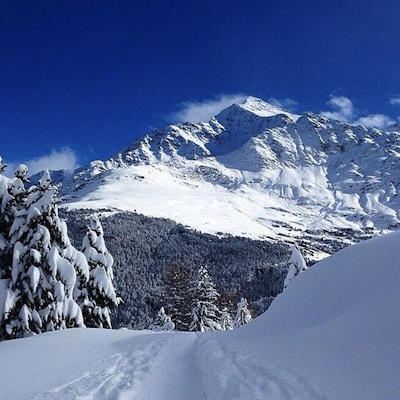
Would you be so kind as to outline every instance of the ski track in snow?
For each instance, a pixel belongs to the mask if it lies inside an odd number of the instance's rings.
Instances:
[[[82,378],[73,380],[38,397],[37,400],[42,399],[110,400],[126,400],[135,398],[140,399],[161,399],[165,398],[186,399],[200,399],[204,398],[191,381],[191,376],[196,373],[195,366],[191,361],[190,352],[196,339],[195,334],[185,334],[184,341],[180,333],[168,334],[151,335],[135,338],[134,350],[126,352],[125,349],[129,348],[129,341],[124,341],[122,349],[107,359],[99,361],[103,364],[109,365],[106,369],[99,371],[94,368],[94,372],[85,374]],[[168,381],[169,385],[159,384]],[[141,342],[138,347],[137,341]]]
[[[326,398],[319,394],[305,382],[286,371],[272,364],[265,364],[265,360],[257,363],[257,356],[241,348],[240,344],[230,343],[229,347],[221,341],[207,339],[209,340],[201,340],[197,349],[198,364],[201,366],[202,386],[208,390],[204,399],[215,400],[240,400],[244,399],[253,400],[322,400]]]
[[[130,338],[117,344],[118,351],[108,358],[100,360],[95,364],[107,365],[105,369],[98,370],[94,364],[93,371],[85,374],[80,378],[72,380],[41,395],[34,399],[87,400],[129,400],[133,399],[150,400],[170,399],[179,400],[240,400],[320,400],[324,398],[313,390],[310,386],[293,375],[273,365],[257,362],[254,355],[242,353],[239,345],[231,346],[224,345],[216,336],[192,333],[177,333],[146,335],[134,338],[135,346]]]
[[[105,370],[98,371],[94,365],[94,372],[85,374],[82,378],[74,380],[52,390],[40,396],[36,399],[56,399],[97,400],[119,400],[132,399],[132,396],[143,390],[143,385],[145,385],[146,377],[155,365],[157,359],[156,355],[164,344],[165,338],[155,339],[154,337],[150,340],[145,335],[137,340],[142,342],[139,346],[131,347],[135,349],[131,351],[125,351],[130,345],[125,346],[120,350],[106,360],[98,361],[109,366]]]

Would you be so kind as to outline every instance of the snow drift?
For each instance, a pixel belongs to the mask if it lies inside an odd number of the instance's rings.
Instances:
[[[400,278],[400,231],[352,246],[317,264],[294,279],[266,313],[244,327],[228,332],[192,333],[154,333],[146,331],[109,331],[89,329],[74,329],[43,334],[35,337],[0,343],[1,364],[0,379],[3,398],[24,399],[168,399],[264,399],[396,400],[400,392],[398,373],[400,369],[400,293],[398,289]]]
[[[252,347],[261,363],[263,358],[305,378],[316,388],[333,399],[398,399],[400,394],[399,372],[400,368],[400,318],[399,314],[400,300],[399,288],[400,274],[400,231],[386,236],[377,238],[342,250],[296,277],[285,291],[274,302],[269,310],[252,323],[233,334],[245,349]]]

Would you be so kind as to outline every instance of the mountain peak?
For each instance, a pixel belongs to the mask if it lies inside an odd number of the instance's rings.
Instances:
[[[259,98],[251,96],[248,96],[243,102],[236,104],[241,108],[247,111],[249,111],[259,116],[264,117],[269,117],[277,115],[282,114],[289,116],[293,121],[297,121],[300,116],[289,112],[282,109],[282,108],[278,107]]]

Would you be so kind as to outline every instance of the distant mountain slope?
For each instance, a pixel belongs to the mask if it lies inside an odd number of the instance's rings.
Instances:
[[[396,126],[386,131],[350,125],[310,113],[301,116],[288,113],[258,99],[250,97],[242,104],[234,104],[209,121],[196,124],[188,123],[172,125],[139,139],[106,162],[96,161],[76,172],[73,178],[64,180],[63,193],[64,199],[71,208],[108,207],[130,211],[136,210],[150,216],[167,217],[205,232],[223,232],[255,238],[281,238],[285,240],[302,239],[312,243],[315,237],[337,240],[348,230],[368,235],[396,229],[400,226],[399,214],[400,200],[398,193],[400,182],[400,133]]]

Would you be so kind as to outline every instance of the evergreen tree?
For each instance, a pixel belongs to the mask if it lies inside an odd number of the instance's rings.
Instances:
[[[26,198],[26,193],[24,185],[28,180],[27,177],[27,168],[23,163],[18,167],[14,179],[8,179],[1,175],[6,165],[2,163],[1,156],[0,158],[0,257],[2,265],[0,274],[0,278],[10,278],[12,258],[12,246],[10,245],[9,236],[10,230],[19,206]]]
[[[219,295],[211,278],[208,273],[206,266],[201,266],[198,272],[197,282],[196,283],[193,290],[194,300],[192,307],[192,320],[190,326],[190,331],[198,331],[202,332],[216,330],[221,330],[220,319],[220,312],[216,304]]]
[[[88,266],[79,256],[79,252],[72,248],[68,238],[66,224],[58,217],[57,200],[57,189],[51,185],[50,174],[46,170],[37,187],[33,185],[27,193],[22,185],[27,173],[27,168],[19,168],[11,188],[12,196],[15,200],[14,218],[9,233],[12,256],[11,275],[4,310],[1,333],[4,338],[14,338],[63,328],[84,326],[81,310],[73,298],[73,292],[76,282],[76,270],[74,266],[78,266],[82,275],[88,277]],[[65,256],[70,254],[70,259]]]
[[[193,296],[190,285],[191,279],[191,274],[189,269],[177,264],[171,264],[168,268],[163,278],[165,291],[165,302],[167,310],[175,324],[175,329],[179,331],[188,331],[189,329],[191,318],[191,311],[193,299]]]
[[[24,164],[20,164],[17,168],[15,172],[15,176],[16,178],[21,180],[24,183],[28,182],[28,167]]]
[[[308,269],[305,261],[296,243],[294,245],[290,247],[291,255],[289,262],[289,268],[284,283],[284,288],[286,288],[293,279],[300,273]]]
[[[7,258],[7,253],[9,253],[8,233],[9,229],[9,220],[6,213],[5,208],[6,203],[9,196],[8,191],[8,179],[2,175],[3,172],[6,166],[7,165],[2,163],[2,159],[0,156],[0,279],[6,278],[7,272],[9,268],[10,262]]]
[[[104,235],[102,226],[98,217],[93,215],[90,220],[90,224],[87,228],[87,232],[83,240],[82,250],[89,264],[89,280],[83,289],[77,289],[75,296],[81,307],[83,312],[85,322],[87,327],[111,328],[110,310],[118,305],[121,299],[117,297],[113,283],[113,273],[112,266],[114,261],[107,249],[104,240]]]
[[[248,308],[248,303],[247,299],[242,297],[240,301],[237,305],[237,312],[236,317],[234,323],[234,328],[237,328],[244,325],[252,320],[252,317],[250,312]]]
[[[165,312],[164,307],[161,307],[157,315],[157,316],[153,322],[150,326],[149,329],[156,331],[173,331],[175,327],[175,325],[172,321],[170,317]]]
[[[6,301],[9,300],[4,294],[8,294],[8,288],[11,282],[13,246],[12,248],[9,238],[10,234],[10,230],[14,220],[16,212],[20,203],[26,198],[24,184],[27,180],[26,173],[24,175],[23,171],[27,167],[24,165],[20,165],[17,170],[15,179],[8,179],[2,175],[6,166],[0,156],[0,282],[3,293],[3,297]],[[3,320],[3,315],[0,315],[0,339],[6,336],[5,324]],[[1,306],[6,306],[6,303]]]
[[[221,330],[232,330],[233,328],[233,321],[231,316],[226,307],[224,307],[221,313],[220,324],[221,326]]]

